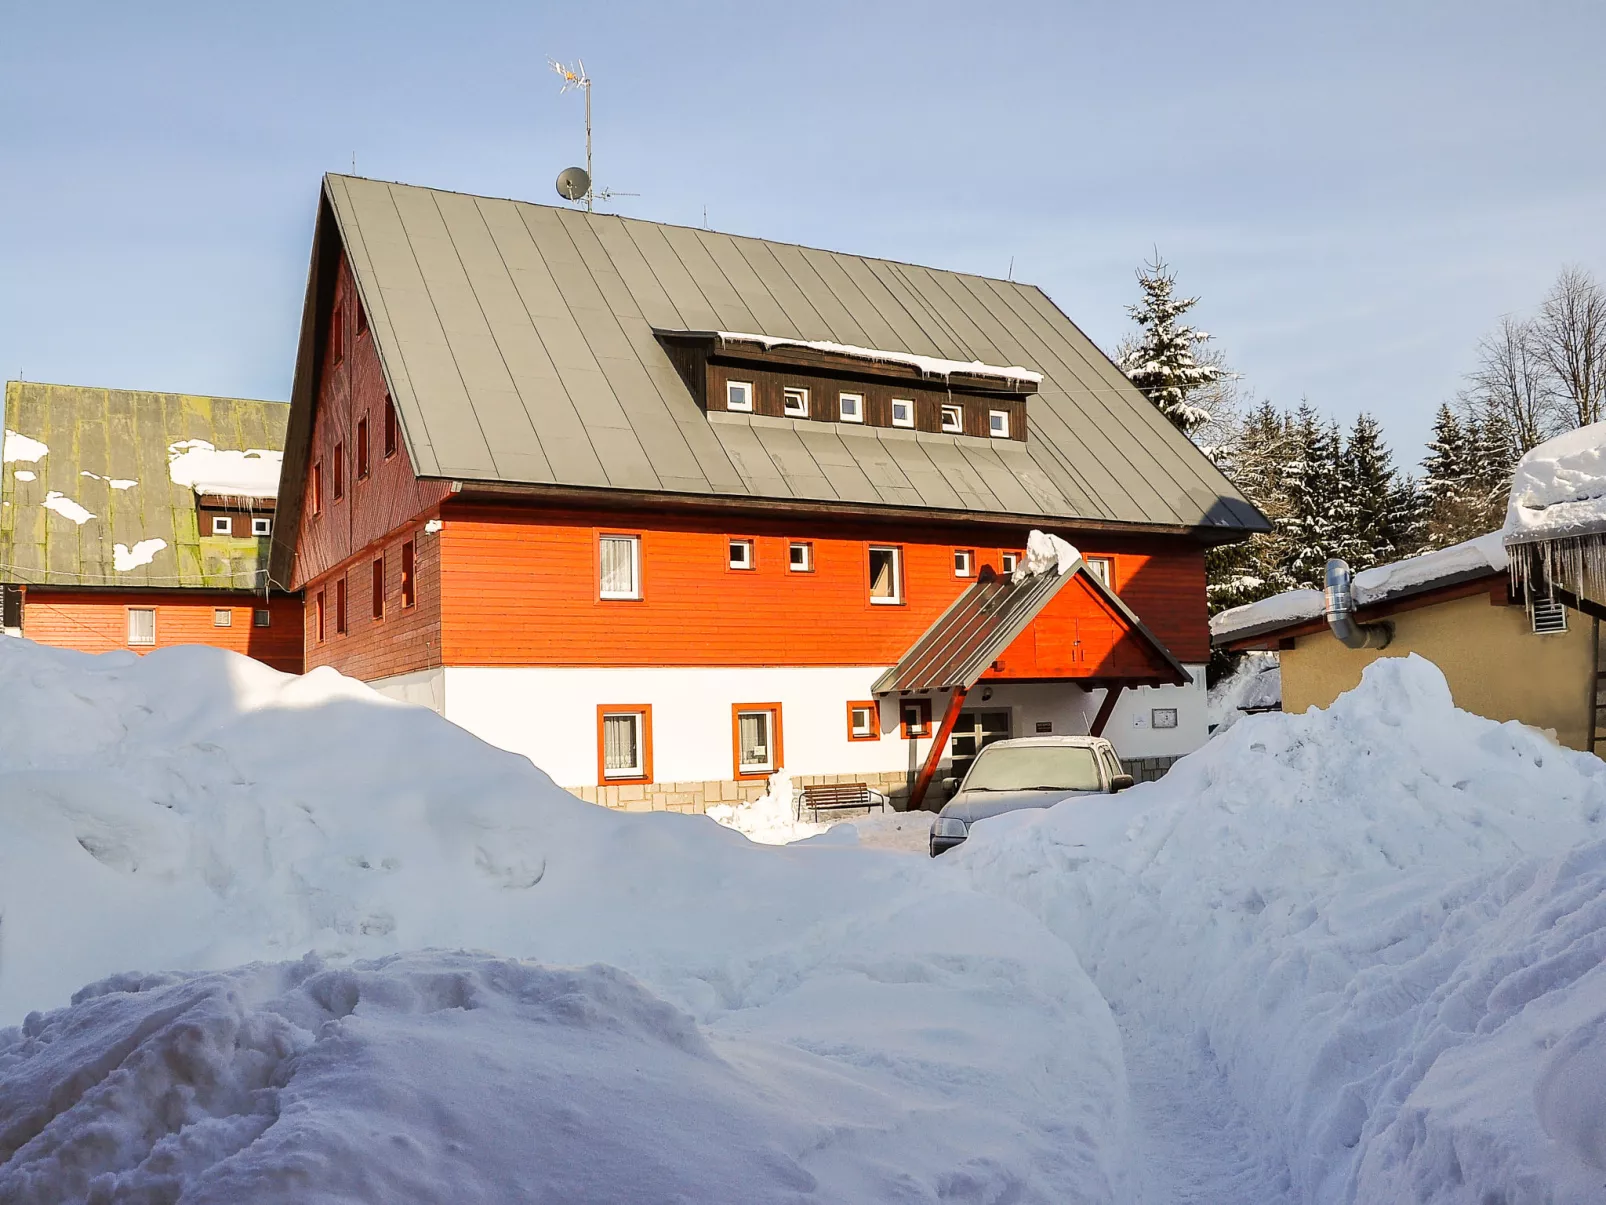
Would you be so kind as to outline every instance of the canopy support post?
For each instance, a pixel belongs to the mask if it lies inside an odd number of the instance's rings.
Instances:
[[[906,811],[920,810],[945,748],[954,728],[964,701],[968,693],[968,687],[955,687],[938,730],[934,735],[931,747],[911,792]]]
[[[1118,700],[1124,688],[1123,684],[1116,684],[1106,688],[1106,694],[1100,705],[1089,731],[1090,736],[1098,737],[1103,735],[1104,730],[1112,715]]]

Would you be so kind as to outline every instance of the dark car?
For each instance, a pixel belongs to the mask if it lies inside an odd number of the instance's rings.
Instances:
[[[1133,785],[1133,777],[1123,772],[1111,742],[1101,737],[1047,736],[998,741],[983,748],[931,826],[929,848],[933,857],[964,842],[974,821],[1016,810],[1046,808],[1075,796],[1113,793]],[[944,784],[952,790],[955,781],[949,778]]]

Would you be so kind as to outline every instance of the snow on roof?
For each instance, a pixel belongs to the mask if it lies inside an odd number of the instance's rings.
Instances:
[[[1562,536],[1588,534],[1606,529],[1606,421],[1582,427],[1546,441],[1525,454],[1515,467],[1503,534],[1507,542],[1516,543]]]
[[[21,462],[34,463],[48,454],[50,448],[44,443],[15,431],[5,430],[3,439],[0,443],[0,462]]]
[[[1034,529],[1029,534],[1024,558],[1011,575],[1011,580],[1017,584],[1030,576],[1039,576],[1052,570],[1060,576],[1071,570],[1082,559],[1079,550],[1061,537]]]
[[[44,508],[51,510],[72,521],[79,526],[96,516],[73,499],[57,491],[49,491],[42,504]]]
[[[1043,378],[1041,373],[1018,366],[996,366],[977,361],[968,362],[925,356],[911,353],[880,350],[826,341],[813,341],[774,337],[757,334],[721,331],[716,333],[721,341],[757,342],[768,350],[778,346],[795,347],[880,362],[906,365],[915,368],[926,375],[945,378],[958,373],[1041,385]]]
[[[1455,577],[1506,570],[1507,560],[1501,532],[1494,532],[1452,546],[1374,567],[1355,575],[1351,592],[1356,605],[1362,607],[1431,587]],[[1276,625],[1309,621],[1323,616],[1323,591],[1301,588],[1219,613],[1210,620],[1212,637],[1219,639]]]
[[[282,452],[260,449],[238,450],[219,450],[207,440],[192,439],[169,445],[169,468],[171,479],[179,485],[192,487],[199,493],[273,499],[277,494],[282,458]]]

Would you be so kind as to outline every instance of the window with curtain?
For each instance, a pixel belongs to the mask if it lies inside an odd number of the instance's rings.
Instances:
[[[604,777],[641,777],[644,773],[642,727],[642,714],[638,712],[604,713],[602,726]]]
[[[767,772],[775,768],[772,740],[773,718],[772,713],[766,710],[738,712],[738,764],[743,773]]]
[[[155,645],[155,610],[144,608],[130,608],[128,612],[128,644],[133,645]]]
[[[600,538],[600,594],[603,599],[635,599],[640,597],[639,584],[639,537],[631,536],[608,535]]]

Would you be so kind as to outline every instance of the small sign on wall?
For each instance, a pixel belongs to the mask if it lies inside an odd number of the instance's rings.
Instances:
[[[1148,728],[1148,716],[1142,712],[1138,712],[1133,714],[1133,726],[1136,728]]]
[[[1035,721],[1035,732],[1039,734],[1045,734],[1052,733],[1052,721]]]
[[[1174,729],[1178,727],[1178,712],[1176,708],[1157,708],[1152,710],[1152,727],[1156,729]]]

